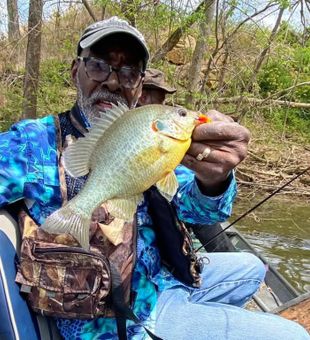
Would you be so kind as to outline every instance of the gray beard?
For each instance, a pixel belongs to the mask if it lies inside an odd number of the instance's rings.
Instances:
[[[121,96],[121,95],[109,92],[108,90],[102,87],[97,89],[88,97],[83,94],[80,84],[79,77],[77,77],[77,103],[79,107],[82,111],[86,117],[91,126],[94,121],[94,118],[100,116],[101,111],[96,108],[95,103],[99,101],[99,100],[116,104],[120,103],[124,104],[128,106],[126,99]]]

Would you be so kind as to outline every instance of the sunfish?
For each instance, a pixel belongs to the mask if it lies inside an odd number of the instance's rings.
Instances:
[[[73,178],[89,174],[88,178],[82,190],[64,206],[50,215],[41,227],[47,232],[59,234],[68,233],[75,237],[82,247],[89,249],[89,228],[93,211],[102,204],[106,204],[109,212],[114,216],[125,221],[132,221],[138,205],[143,199],[143,192],[155,185],[164,197],[171,201],[177,190],[178,184],[174,171],[183,158],[191,143],[191,136],[195,125],[209,121],[207,117],[199,113],[189,111],[181,107],[175,107],[153,104],[129,110],[127,106],[121,104],[114,106],[95,120],[93,126],[84,138],[79,138],[75,143],[70,144],[64,152],[63,161],[66,170]]]

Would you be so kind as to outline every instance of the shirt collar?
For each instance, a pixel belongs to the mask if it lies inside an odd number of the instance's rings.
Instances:
[[[72,124],[78,131],[84,135],[88,132],[88,130],[90,127],[91,126],[86,116],[79,107],[77,103],[75,103],[75,104],[71,110],[70,113],[70,119]]]

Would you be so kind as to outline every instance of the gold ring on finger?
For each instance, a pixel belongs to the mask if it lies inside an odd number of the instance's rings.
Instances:
[[[196,158],[198,161],[202,161],[203,159],[207,159],[211,152],[211,151],[210,147],[206,147],[203,151],[203,152],[198,154],[196,157]]]

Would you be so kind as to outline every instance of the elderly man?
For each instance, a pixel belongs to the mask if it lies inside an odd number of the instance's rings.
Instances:
[[[169,339],[240,339],[248,336],[252,339],[307,339],[306,332],[298,325],[277,317],[251,313],[240,308],[257,289],[265,274],[264,267],[258,259],[249,254],[208,254],[201,275],[201,285],[198,273],[201,268],[185,239],[180,221],[174,230],[175,219],[191,223],[212,223],[228,218],[236,191],[236,185],[232,170],[245,157],[249,134],[246,129],[216,112],[209,112],[215,122],[199,126],[194,132],[192,144],[181,166],[176,171],[180,186],[171,206],[154,190],[145,193],[145,200],[138,207],[134,223],[126,225],[124,242],[118,245],[111,244],[100,228],[101,224],[109,225],[111,217],[103,208],[94,214],[90,229],[90,244],[106,257],[111,268],[119,274],[117,283],[112,272],[112,284],[120,289],[109,294],[106,300],[98,302],[105,311],[102,316],[92,319],[73,319],[59,318],[56,323],[64,339],[142,339],[146,337]],[[77,89],[77,102],[70,111],[36,120],[22,121],[0,136],[1,161],[0,172],[0,206],[4,207],[12,202],[24,201],[27,218],[21,219],[21,227],[26,227],[30,219],[32,228],[42,224],[45,218],[67,201],[73,198],[85,184],[86,177],[73,178],[62,169],[59,157],[69,141],[83,136],[92,125],[94,117],[110,108],[112,103],[125,103],[131,108],[135,106],[142,91],[142,85],[149,54],[142,34],[122,20],[114,17],[89,26],[83,33],[78,44],[77,56],[72,65],[72,78]],[[165,241],[163,234],[172,225],[171,229],[179,232],[170,242],[169,247],[161,248],[160,244]],[[176,262],[170,252],[178,241],[188,246],[180,251]],[[84,291],[77,295],[81,302],[67,308],[78,308],[89,296]],[[51,292],[44,298],[48,307],[58,298]],[[179,268],[179,257],[185,264],[183,268]],[[58,284],[52,280],[49,285]],[[75,282],[75,276],[69,278]]]

